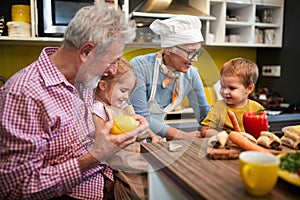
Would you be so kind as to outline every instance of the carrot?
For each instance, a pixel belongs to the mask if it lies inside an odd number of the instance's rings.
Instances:
[[[229,138],[234,144],[238,146],[242,149],[245,150],[254,151],[258,151],[267,153],[271,153],[268,150],[252,142],[241,134],[241,133],[235,131],[231,131],[229,134]]]
[[[241,130],[239,126],[238,121],[236,117],[234,112],[230,110],[227,110],[228,115],[230,119],[234,129],[234,131],[239,132],[241,132]]]

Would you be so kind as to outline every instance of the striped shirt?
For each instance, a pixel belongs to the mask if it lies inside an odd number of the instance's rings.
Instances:
[[[57,196],[68,194],[73,197],[81,199],[102,199],[103,195],[104,178],[103,173],[112,180],[113,179],[112,172],[104,162],[98,166],[87,171],[82,174],[77,159],[88,152],[82,142],[86,135],[94,132],[94,127],[91,112],[93,101],[93,92],[80,86],[76,87],[70,84],[57,68],[53,64],[48,57],[55,52],[58,48],[45,48],[41,53],[37,61],[20,71],[10,78],[0,90],[0,195],[0,199],[48,199]]]

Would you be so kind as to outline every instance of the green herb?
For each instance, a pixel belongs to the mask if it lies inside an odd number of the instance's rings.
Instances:
[[[294,153],[288,153],[281,157],[280,158],[280,168],[283,170],[287,170],[293,173],[297,173],[300,168],[300,152],[296,152]]]

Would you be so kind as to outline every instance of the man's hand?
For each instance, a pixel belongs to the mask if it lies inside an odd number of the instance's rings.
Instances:
[[[122,149],[133,143],[139,138],[144,138],[148,137],[150,131],[148,122],[144,117],[137,115],[133,116],[139,121],[139,126],[134,130],[127,132],[123,134],[117,135],[110,134],[111,129],[113,125],[113,121],[106,122],[103,128],[97,128],[95,134],[95,142],[92,148],[89,153],[78,159],[79,165],[82,172],[87,170],[98,165],[100,161],[104,161],[117,152]],[[95,124],[95,127],[100,127],[100,126]]]
[[[121,149],[135,142],[138,134],[139,133],[137,129],[134,130],[123,134],[117,135],[110,134],[111,129],[113,125],[113,121],[110,121],[105,123],[104,127],[100,129],[96,129],[95,136],[94,134],[95,140],[95,142],[90,152],[98,161],[106,160],[109,157]]]
[[[120,135],[116,135],[110,134],[110,131],[113,125],[113,121],[110,121],[105,123],[104,127],[100,129],[96,129],[94,137],[95,137],[95,142],[90,152],[79,158],[78,161],[81,171],[83,172],[97,166],[100,162],[105,160],[118,151],[123,148],[135,142],[139,131],[136,129],[130,132],[125,133]],[[100,125],[96,125],[97,128]]]
[[[142,140],[148,137],[149,137],[150,131],[148,121],[143,116],[136,114],[133,115],[133,116],[139,124],[138,127],[139,128],[140,126],[141,130],[138,134],[137,136],[137,140]]]

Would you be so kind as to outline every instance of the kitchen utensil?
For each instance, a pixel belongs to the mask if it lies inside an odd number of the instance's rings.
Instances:
[[[272,116],[281,114],[283,112],[281,111],[277,111],[269,110],[265,110],[266,114],[268,115],[272,115]]]
[[[297,174],[289,172],[290,171],[279,169],[279,171],[278,176],[284,180],[292,184],[300,187],[300,178]],[[279,158],[285,155],[286,154],[281,154],[277,155],[277,157]]]
[[[264,31],[260,29],[256,28],[255,31],[255,42],[258,43],[263,43],[264,41]]]
[[[280,130],[283,132],[284,132],[289,129],[293,128],[293,126],[288,126],[284,127]]]
[[[273,21],[273,11],[269,9],[266,9],[262,11],[261,21],[265,23],[272,23]]]
[[[275,30],[273,29],[265,29],[264,32],[264,43],[267,44],[273,44],[275,43],[276,33],[275,35]]]
[[[229,36],[229,42],[236,43],[240,42],[240,36],[236,34],[232,34],[230,35]]]
[[[1,36],[4,30],[5,26],[5,21],[4,16],[0,16],[0,36]]]
[[[278,178],[278,174],[280,161],[277,157],[271,154],[261,152],[249,151],[245,151],[240,154],[239,157],[240,175],[247,192],[253,195],[258,196],[263,196],[267,194],[272,190],[276,183]]]
[[[31,22],[30,6],[28,5],[12,5],[11,12],[11,17],[12,21],[15,21],[29,23]]]
[[[8,31],[8,35],[11,36],[12,36],[29,37],[31,34],[30,29],[30,25],[29,23],[13,21],[9,21],[11,22],[7,22]]]

